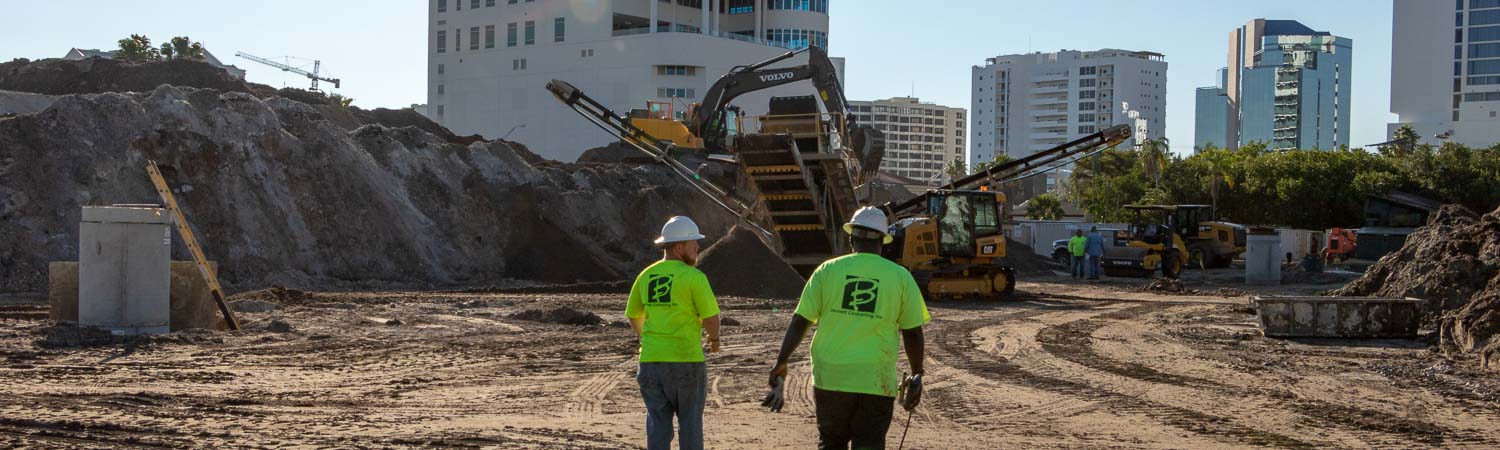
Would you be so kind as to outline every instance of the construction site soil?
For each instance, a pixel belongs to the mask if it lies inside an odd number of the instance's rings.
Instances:
[[[606,449],[642,447],[644,412],[633,378],[637,341],[623,319],[625,294],[432,293],[408,292],[334,293],[264,290],[233,297],[276,303],[274,311],[240,313],[245,331],[196,331],[129,340],[45,321],[45,313],[0,320],[0,446],[95,448],[141,447],[464,447]],[[1277,340],[1260,336],[1244,297],[1162,295],[1134,291],[1142,280],[1113,279],[1087,284],[1049,275],[1024,279],[1015,298],[997,302],[931,302],[932,323],[926,326],[928,362],[924,400],[913,416],[906,448],[1249,448],[1282,447],[1401,448],[1492,448],[1500,443],[1500,382],[1469,358],[1451,359],[1420,340]],[[724,328],[722,352],[708,356],[710,387],[705,421],[708,448],[808,448],[817,439],[806,343],[793,358],[787,407],[777,415],[758,408],[766,376],[794,302],[790,300],[720,297],[723,314],[738,325]],[[1233,274],[1184,277],[1186,288],[1211,292]],[[40,299],[0,300],[9,311],[46,310]],[[1312,293],[1325,285],[1273,286],[1253,293]],[[888,439],[894,446],[907,415],[899,410]]]
[[[660,256],[649,240],[672,215],[692,215],[712,240],[724,235],[735,220],[658,165],[568,164],[543,160],[518,144],[501,141],[468,142],[409,110],[369,112],[326,104],[312,105],[272,94],[264,98],[244,92],[257,90],[192,72],[197,63],[175,61],[141,65],[96,60],[13,62],[0,66],[0,88],[66,93],[41,112],[0,119],[0,243],[0,292],[34,292],[45,288],[47,262],[77,260],[79,206],[159,202],[143,169],[148,160],[157,160],[210,258],[221,263],[220,279],[233,289],[254,289],[276,284],[306,289],[411,288],[515,284],[519,280],[559,283],[619,281]],[[163,80],[208,84],[228,89],[199,89],[157,84]],[[71,94],[57,86],[83,91],[145,88],[145,92]],[[188,259],[179,241],[173,257]]]

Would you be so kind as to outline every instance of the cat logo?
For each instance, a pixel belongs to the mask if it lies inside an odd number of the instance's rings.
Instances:
[[[981,253],[986,255],[995,254],[997,250],[997,244],[988,244],[981,247]]]

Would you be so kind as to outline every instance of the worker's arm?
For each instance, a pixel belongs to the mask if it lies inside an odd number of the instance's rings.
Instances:
[[[788,326],[774,366],[770,374],[768,382],[771,386],[775,386],[777,377],[786,377],[788,360],[804,338],[811,325],[810,321],[798,314],[794,314]]]
[[[909,362],[910,369],[914,375],[924,373],[924,352],[925,340],[921,326],[901,331],[905,349]]]
[[[644,318],[629,318],[630,325],[634,331],[638,336],[643,334]]]
[[[708,345],[708,353],[715,353],[719,351],[720,345],[720,326],[721,320],[720,315],[716,315],[702,320],[702,324],[703,328],[706,333],[706,341]]]

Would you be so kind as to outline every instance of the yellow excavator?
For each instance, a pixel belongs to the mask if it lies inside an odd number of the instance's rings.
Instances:
[[[908,268],[928,297],[972,297],[992,299],[1006,296],[1013,292],[1016,280],[1014,268],[1007,262],[1006,238],[1001,225],[1006,196],[993,190],[1004,184],[1046,173],[1123,142],[1132,136],[1129,125],[1117,125],[1070,142],[992,167],[904,202],[884,205],[887,215],[893,218],[893,243],[885,247],[884,256]]]

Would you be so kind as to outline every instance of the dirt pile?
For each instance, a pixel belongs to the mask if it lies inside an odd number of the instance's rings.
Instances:
[[[38,347],[54,349],[105,346],[120,344],[131,340],[130,337],[116,336],[107,329],[93,327],[81,326],[71,323],[61,323],[41,328],[35,332],[42,337],[35,342]]]
[[[56,95],[114,92],[149,92],[162,85],[186,86],[246,93],[258,93],[253,85],[231,75],[224,70],[202,62],[186,60],[172,60],[150,63],[137,63],[101,58],[90,58],[82,60],[46,59],[35,61],[19,59],[0,64],[0,90],[4,90]]]
[[[1374,296],[1407,296],[1425,299],[1434,317],[1440,318],[1441,345],[1450,351],[1477,354],[1482,364],[1493,370],[1500,370],[1500,339],[1495,338],[1500,331],[1500,207],[1481,218],[1460,206],[1448,205],[1440,209],[1428,224],[1409,236],[1401,249],[1384,257],[1361,278],[1336,291],[1335,295]]]
[[[235,291],[277,284],[317,290],[495,285],[507,280],[567,283],[626,280],[659,255],[649,242],[667,217],[691,212],[707,235],[720,237],[735,220],[661,167],[544,162],[520,146],[498,140],[461,145],[424,130],[425,125],[395,128],[374,122],[349,129],[334,122],[321,108],[280,97],[261,98],[243,92],[161,86],[147,92],[64,95],[42,112],[0,119],[0,243],[0,291],[34,292],[45,288],[46,262],[76,260],[80,205],[158,202],[143,167],[148,159],[158,161],[211,259],[221,262],[220,280]],[[176,260],[189,257],[179,241],[173,245]],[[7,63],[5,72],[43,70]],[[121,81],[100,88],[139,88]],[[115,63],[91,60],[95,66]]]
[[[513,319],[545,323],[584,326],[592,326],[606,323],[602,318],[592,312],[575,309],[567,306],[562,306],[551,310],[529,309],[510,315]]]
[[[1195,294],[1199,292],[1186,288],[1180,279],[1163,277],[1158,277],[1145,284],[1139,286],[1136,290],[1141,292],[1145,292],[1169,294]]]
[[[735,226],[727,235],[701,253],[698,268],[705,273],[716,295],[764,298],[798,298],[805,283],[804,279],[774,251],[766,246],[757,236],[757,232],[745,226]]]
[[[1006,238],[1006,261],[1019,274],[1043,274],[1050,275],[1056,265],[1052,260],[1037,255],[1032,247],[1017,241]]]

